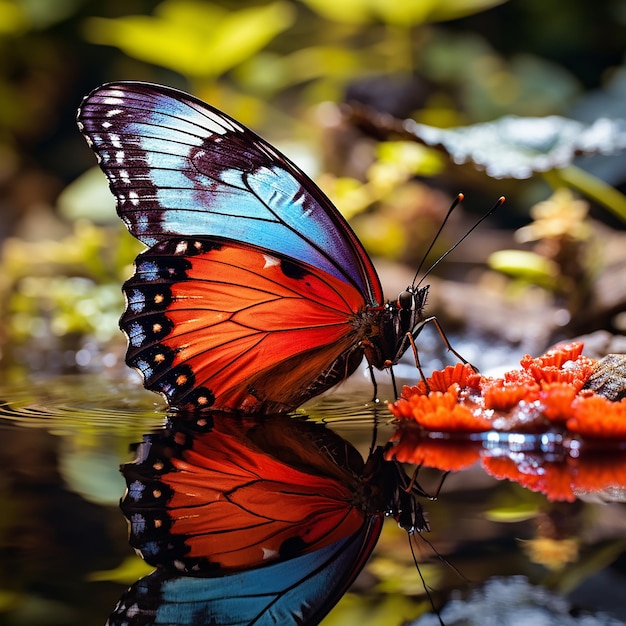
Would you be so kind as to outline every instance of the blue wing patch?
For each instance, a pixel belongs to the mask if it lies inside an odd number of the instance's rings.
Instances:
[[[291,162],[259,137],[224,114],[184,93],[165,87],[140,83],[117,83],[99,87],[84,100],[78,114],[79,126],[97,155],[117,201],[118,212],[132,233],[150,247],[168,237],[193,236],[219,237],[253,245],[296,259],[320,269],[356,287],[372,307],[382,304],[382,288],[372,263],[347,223],[317,186]]]
[[[280,563],[221,577],[201,577],[179,576],[161,568],[136,583],[122,596],[106,626],[164,625],[189,626],[197,624],[227,624],[231,626],[295,626],[318,623],[335,605],[363,567],[377,540],[382,526],[381,518],[372,518],[358,533],[323,548]]]

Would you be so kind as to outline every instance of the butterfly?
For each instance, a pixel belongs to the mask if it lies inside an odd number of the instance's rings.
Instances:
[[[166,428],[147,435],[137,448],[135,461],[121,467],[128,487],[120,506],[129,521],[131,545],[158,570],[138,582],[122,597],[108,624],[191,624],[196,623],[261,624],[315,624],[331,609],[359,574],[377,543],[385,516],[392,516],[411,534],[429,529],[417,497],[424,494],[395,461],[385,461],[383,447],[375,448],[366,462],[351,444],[324,426],[296,417],[258,415],[255,419],[212,412],[197,418],[171,416]]]
[[[370,258],[351,228],[323,192],[287,157],[237,121],[192,96],[165,86],[120,81],[99,87],[85,98],[78,111],[78,126],[95,152],[117,202],[117,211],[132,234],[149,247],[136,261],[134,276],[125,283],[126,308],[119,323],[128,338],[127,363],[142,374],[146,388],[163,394],[172,409],[191,411],[207,408],[255,413],[287,412],[350,376],[365,356],[373,378],[373,369],[386,370],[396,364],[422,326],[428,286],[410,285],[395,300],[385,301],[380,281]]]

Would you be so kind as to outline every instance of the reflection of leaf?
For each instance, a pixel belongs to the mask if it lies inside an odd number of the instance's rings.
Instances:
[[[580,122],[556,116],[541,118],[526,118],[515,116],[506,116],[496,121],[446,130],[406,121],[405,129],[427,145],[443,147],[456,163],[472,162],[485,170],[488,175],[497,178],[529,178],[533,173],[566,167],[576,155],[599,153],[610,154],[626,148],[626,120],[602,118],[588,126]]]
[[[273,38],[291,24],[294,15],[291,6],[281,1],[262,6],[247,8],[236,11],[228,11],[214,4],[189,0],[179,1],[167,0],[157,7],[154,16],[127,16],[115,19],[93,18],[85,22],[85,38],[94,43],[116,46],[132,57],[175,70],[187,76],[214,77],[222,74],[259,51]]]
[[[154,568],[148,565],[141,559],[136,556],[128,557],[115,568],[109,570],[95,571],[88,575],[88,580],[93,581],[115,582],[125,584],[130,584],[136,581],[138,577],[144,576],[150,573]]]

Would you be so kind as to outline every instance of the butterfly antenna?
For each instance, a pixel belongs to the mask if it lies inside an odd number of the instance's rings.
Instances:
[[[414,284],[418,277],[425,262],[442,232],[453,211],[462,202],[465,197],[463,193],[459,193],[452,203],[431,242],[423,256],[421,261],[416,271],[412,284]]]
[[[458,577],[466,583],[470,584],[471,582],[460,570],[447,559],[442,555],[438,552],[434,545],[420,532],[419,538],[427,544],[439,560],[456,573]]]
[[[464,194],[459,194],[448,211],[448,212],[429,247],[427,252],[418,269],[412,283],[416,289],[420,286],[424,279],[451,253],[486,219],[492,215],[505,201],[505,197],[501,196],[487,212],[481,216],[469,230],[431,265],[423,274],[419,282],[415,286],[415,282],[426,257],[430,252],[452,212],[464,198]]]
[[[429,602],[440,623],[440,626],[446,626],[441,616],[439,611],[435,605],[434,600],[429,587],[427,584],[419,565],[413,544],[411,540],[411,536],[409,533],[408,538],[411,554],[417,571],[423,586],[425,592]],[[431,546],[430,542],[426,542]]]

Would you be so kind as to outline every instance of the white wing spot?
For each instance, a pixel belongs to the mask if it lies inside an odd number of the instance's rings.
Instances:
[[[269,560],[277,558],[279,556],[279,552],[275,550],[266,548],[262,548],[263,554],[263,560]]]
[[[115,133],[109,133],[109,135],[108,136],[112,146],[115,148],[122,148],[122,147],[119,135]]]
[[[264,269],[280,265],[280,260],[275,257],[268,255],[263,255],[264,257],[265,262]]]

